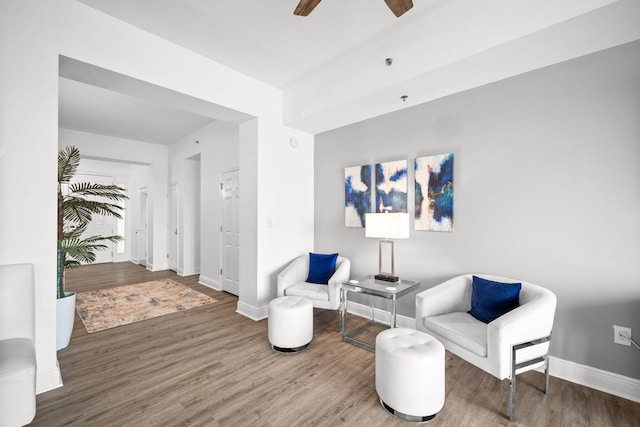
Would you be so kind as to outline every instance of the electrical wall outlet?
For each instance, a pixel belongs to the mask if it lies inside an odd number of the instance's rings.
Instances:
[[[614,325],[614,343],[629,346],[631,346],[631,328]]]

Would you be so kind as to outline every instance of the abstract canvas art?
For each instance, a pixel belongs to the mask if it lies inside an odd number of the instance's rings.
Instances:
[[[363,228],[365,225],[365,214],[371,212],[371,165],[364,165],[345,168],[345,227],[359,227]]]
[[[453,177],[453,153],[415,158],[415,230],[454,232],[453,207],[454,182]]]
[[[376,181],[376,213],[389,212],[407,212],[407,198],[408,188],[407,165],[407,160],[402,160],[391,162],[379,163],[375,165],[376,171],[375,177]]]

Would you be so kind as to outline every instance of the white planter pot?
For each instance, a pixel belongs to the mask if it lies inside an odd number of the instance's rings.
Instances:
[[[68,346],[70,341],[73,329],[75,316],[75,308],[76,294],[72,292],[65,292],[65,297],[57,299],[57,313],[56,317],[57,321],[56,349],[60,350]]]

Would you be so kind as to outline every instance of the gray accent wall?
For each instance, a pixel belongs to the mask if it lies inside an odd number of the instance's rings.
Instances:
[[[338,252],[352,260],[352,277],[376,273],[378,265],[378,242],[364,237],[364,229],[344,227],[344,167],[404,159],[409,161],[409,209],[412,227],[410,239],[396,241],[396,273],[407,279],[421,281],[422,290],[456,275],[466,273],[489,273],[536,283],[553,291],[559,297],[551,350],[554,357],[634,378],[640,378],[640,351],[613,343],[613,324],[631,327],[636,342],[640,342],[640,42],[634,42],[423,104],[317,135],[315,142],[315,251]],[[414,157],[454,152],[454,233],[414,231],[413,161]],[[415,317],[414,292],[400,301],[398,314]],[[397,98],[388,101],[403,106],[399,92]]]

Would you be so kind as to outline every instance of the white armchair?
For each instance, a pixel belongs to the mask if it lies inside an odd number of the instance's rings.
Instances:
[[[35,342],[35,295],[33,266],[30,264],[0,265],[0,426],[22,426],[30,423],[36,415],[36,367]]]
[[[434,287],[416,294],[416,328],[434,336],[442,342],[447,350],[499,379],[510,379],[509,420],[515,420],[516,375],[541,366],[545,367],[544,393],[548,388],[548,351],[556,306],[556,296],[550,291],[534,284],[496,276],[484,275],[476,275],[485,279],[506,283],[522,283],[519,299],[520,306],[488,323],[483,323],[467,313],[471,308],[473,274],[466,274],[451,279]]]
[[[333,274],[330,278],[327,285],[306,282],[309,271],[309,255],[307,254],[297,258],[292,262],[282,271],[277,275],[277,296],[299,296],[307,298],[311,300],[315,308],[338,310],[340,303],[340,284],[349,280],[350,270],[350,260],[341,256],[337,257],[335,270]]]

